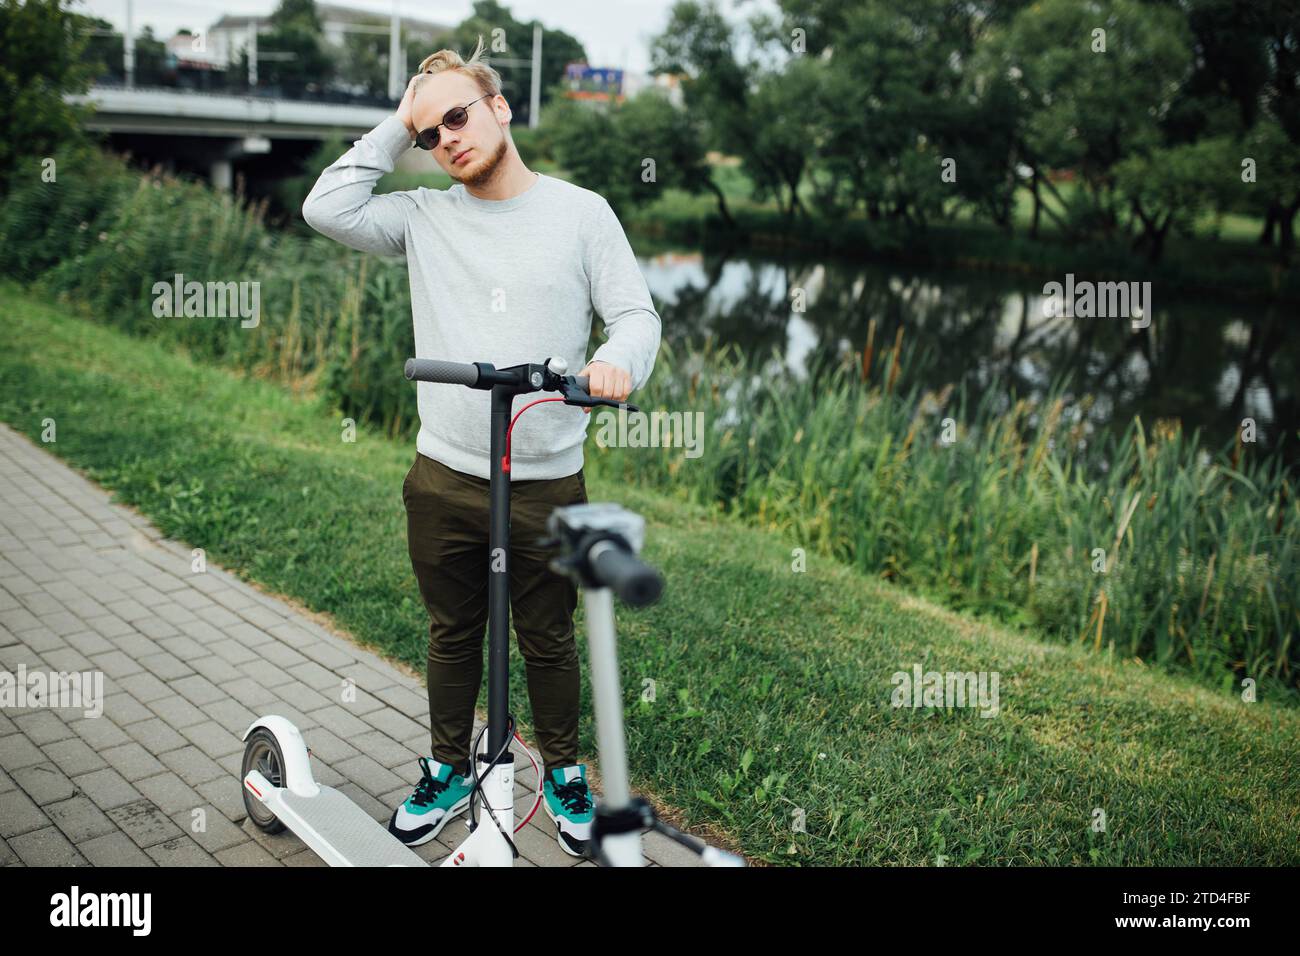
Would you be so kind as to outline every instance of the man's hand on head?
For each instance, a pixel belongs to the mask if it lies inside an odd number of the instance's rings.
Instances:
[[[418,132],[414,129],[412,112],[416,81],[421,74],[416,74],[408,81],[408,85],[396,112],[397,118],[403,121],[409,132],[413,142]]]
[[[625,401],[632,389],[632,380],[630,372],[600,360],[589,362],[577,375],[589,377],[588,393],[594,397],[604,397],[619,402]],[[592,409],[584,406],[583,412],[588,415]]]

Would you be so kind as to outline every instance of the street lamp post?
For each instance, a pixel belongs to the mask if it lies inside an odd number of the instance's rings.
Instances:
[[[529,129],[536,129],[539,123],[542,31],[540,22],[534,22],[530,100]]]
[[[530,59],[515,59],[488,57],[489,62],[494,65],[513,66],[529,66],[531,70],[531,79],[529,129],[538,127],[540,116],[541,55],[542,49],[542,29],[539,23],[534,23],[532,55]]]
[[[133,0],[126,0],[126,27],[124,39],[124,61],[125,85],[128,90],[135,87],[135,53],[133,19]]]
[[[392,12],[390,22],[389,74],[388,91],[390,99],[400,99],[404,92],[403,84],[404,58],[400,40],[400,18],[398,8],[398,0],[393,0]]]

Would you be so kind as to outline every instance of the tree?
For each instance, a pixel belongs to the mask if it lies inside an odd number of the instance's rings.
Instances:
[[[272,30],[258,38],[258,50],[272,55],[258,63],[259,82],[278,88],[284,96],[298,96],[309,90],[320,90],[333,77],[334,61],[327,50],[314,0],[282,0],[270,19]]]
[[[1022,143],[1026,159],[1039,173],[1044,167],[1076,169],[1084,188],[1071,205],[1043,175],[1035,175],[1035,185],[1044,184],[1064,206],[1074,209],[1074,227],[1110,234],[1120,227],[1126,198],[1115,193],[1115,166],[1129,155],[1144,155],[1168,143],[1162,126],[1192,68],[1192,37],[1184,16],[1177,8],[1128,0],[1043,0],[1019,11],[1006,31],[1004,52],[1008,72],[1025,109]]]
[[[802,42],[803,50],[783,72],[788,74],[796,63],[822,64],[821,97],[813,97],[814,109],[804,108],[805,135],[820,148],[812,158],[818,199],[835,216],[861,205],[872,219],[890,218],[918,224],[951,214],[958,201],[976,206],[1009,229],[1015,188],[1015,112],[1006,110],[1012,95],[1003,83],[976,82],[969,67],[983,40],[1022,4],[1018,2],[976,2],[953,4],[944,0],[919,0],[906,4],[874,0],[782,0],[782,43]]]
[[[818,120],[823,115],[818,94],[823,87],[824,71],[819,61],[801,59],[790,62],[781,73],[768,73],[761,78],[749,99],[752,123],[748,145],[743,154],[747,160],[746,167],[756,188],[755,196],[761,201],[771,197],[782,207],[787,219],[792,219],[798,210],[808,214],[799,196],[799,189],[821,140]]]
[[[808,98],[813,91],[811,74],[805,71],[791,76],[789,86],[784,88],[779,74],[769,73],[766,84],[756,65],[740,63],[735,55],[736,31],[712,1],[702,5],[692,0],[681,0],[673,6],[666,29],[651,44],[652,72],[683,74],[682,89],[688,115],[705,119],[696,128],[703,145],[738,155],[759,196],[775,195],[780,202],[783,190],[789,189],[789,202],[782,202],[788,217],[799,207],[798,190],[806,165],[808,148],[813,135],[808,119],[817,107]],[[725,221],[732,222],[725,199],[707,167],[701,167],[702,185],[718,198],[719,211]],[[762,27],[761,17],[752,23]]]
[[[1150,262],[1160,260],[1171,227],[1190,235],[1198,217],[1206,212],[1222,209],[1229,199],[1232,182],[1237,178],[1240,168],[1237,163],[1239,152],[1226,137],[1156,149],[1126,158],[1114,166],[1115,193],[1128,201],[1141,228],[1133,245],[1147,252]]]
[[[0,5],[0,126],[6,133],[0,140],[0,194],[7,194],[16,175],[36,177],[42,174],[41,158],[50,156],[56,148],[83,140],[83,122],[90,109],[66,103],[65,95],[86,92],[90,79],[83,62],[86,45],[86,18],[72,13],[60,0],[1,0]]]
[[[634,145],[622,139],[617,135],[611,111],[596,109],[575,101],[560,101],[548,112],[546,123],[555,144],[555,158],[577,184],[602,194],[616,211],[629,209],[647,198],[645,193],[633,187],[633,170],[638,162]]]
[[[505,7],[495,0],[477,0],[473,5],[473,13],[453,29],[445,45],[468,59],[482,36],[488,61],[498,72],[502,80],[502,92],[510,103],[516,120],[527,121],[531,94],[531,66],[517,67],[491,63],[493,58],[531,60],[535,20],[520,21]],[[557,84],[564,78],[566,65],[571,62],[586,62],[586,52],[580,41],[564,31],[546,29],[543,36],[542,49],[540,104],[544,107],[550,102]]]
[[[727,226],[735,226],[724,195],[713,179],[707,162],[702,119],[674,106],[662,92],[652,88],[643,91],[614,112],[615,134],[634,146],[633,153],[641,153],[636,166],[637,183],[648,186],[654,200],[661,197],[666,189],[675,188],[692,195],[710,191],[717,201],[719,214]],[[654,181],[645,184],[643,175],[646,159],[654,159]]]
[[[1240,148],[1233,155],[1232,181],[1235,207],[1266,217],[1265,233],[1261,238],[1271,245],[1276,237],[1280,261],[1284,264],[1289,262],[1295,247],[1294,221],[1300,210],[1300,150],[1270,110],[1259,118],[1255,125],[1243,138]],[[1253,175],[1245,178],[1243,165],[1246,161],[1252,166]]]
[[[747,137],[750,119],[748,105],[750,81],[747,69],[737,60],[734,52],[735,38],[733,29],[712,1],[703,6],[693,0],[680,0],[673,6],[666,29],[651,42],[651,72],[685,75],[682,84],[684,101],[691,112],[707,117],[711,146],[739,155]]]
[[[81,29],[85,31],[84,62],[83,67],[91,74],[92,80],[107,78],[121,82],[125,76],[123,35],[114,31],[110,22],[100,18],[80,17]],[[169,56],[165,43],[156,37],[151,27],[145,26],[135,37],[135,82],[139,85],[157,85],[165,82],[170,71]],[[93,36],[91,30],[97,31]]]
[[[1271,149],[1282,145],[1276,134],[1283,134],[1291,156],[1290,170],[1294,170],[1294,157],[1300,153],[1300,11],[1291,0],[1261,0],[1248,6],[1244,16],[1263,43],[1267,72],[1262,91],[1265,111],[1277,127],[1266,126],[1261,132],[1261,147]],[[1268,204],[1261,242],[1270,244],[1276,226],[1282,259],[1288,259],[1294,244],[1293,225],[1297,207],[1278,196]],[[1282,174],[1284,178],[1295,176],[1292,172]],[[1274,168],[1284,169],[1280,161]]]
[[[359,88],[366,94],[373,97],[387,97],[388,90],[389,37],[378,33],[366,33],[350,32],[345,34],[337,76],[338,80],[354,88]],[[377,19],[365,25],[380,25]]]
[[[137,85],[164,85],[171,69],[168,63],[168,54],[165,43],[155,36],[151,27],[146,25],[136,38],[134,47],[135,61],[135,81]]]
[[[694,194],[716,189],[708,170],[699,119],[673,105],[661,91],[651,88],[642,91],[619,106],[604,108],[574,101],[561,101],[548,113],[547,130],[554,143],[556,158],[577,184],[601,193],[617,212],[624,213],[656,202],[670,187]],[[727,225],[734,225],[722,194],[716,191],[721,214]]]
[[[113,32],[111,22],[100,18],[84,18],[83,23],[86,33],[85,58],[85,66],[94,80],[105,78],[121,79],[124,74],[123,52],[124,40],[120,33]],[[90,30],[101,31],[93,35],[88,34]]]

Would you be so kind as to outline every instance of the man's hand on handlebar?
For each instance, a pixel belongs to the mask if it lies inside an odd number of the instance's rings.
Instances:
[[[577,375],[589,377],[588,392],[592,397],[605,397],[620,403],[626,400],[632,389],[632,381],[630,372],[601,360],[590,361]],[[584,414],[590,414],[591,408],[583,407]]]

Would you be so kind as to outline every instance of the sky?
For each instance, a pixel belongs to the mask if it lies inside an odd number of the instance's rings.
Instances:
[[[668,19],[673,0],[501,0],[518,20],[538,19],[544,26],[563,30],[583,42],[592,65],[644,72],[649,68],[649,39],[663,29]],[[276,0],[133,0],[136,30],[148,24],[161,39],[172,36],[178,28],[204,29],[225,14],[267,14],[277,6]],[[472,0],[398,0],[400,13],[454,26],[472,12]],[[111,22],[117,30],[125,28],[127,0],[80,0],[73,8]],[[775,0],[750,0],[742,4],[725,1],[720,5],[734,22],[741,22],[757,10],[775,10]],[[328,0],[335,4],[387,15],[392,13],[392,0]]]

